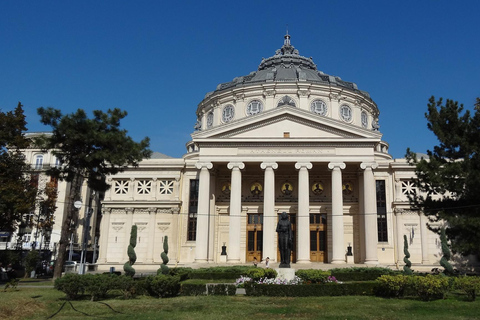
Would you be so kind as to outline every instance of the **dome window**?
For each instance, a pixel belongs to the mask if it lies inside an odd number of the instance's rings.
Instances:
[[[234,119],[235,114],[235,110],[233,106],[234,105],[228,105],[224,107],[222,113],[222,121],[225,123],[227,123]]]
[[[368,116],[366,112],[364,111],[362,111],[361,116],[361,124],[363,128],[367,128],[368,126]]]
[[[211,113],[208,113],[207,118],[207,128],[211,128],[213,125],[214,116],[213,112],[209,112]]]
[[[250,116],[258,114],[262,112],[263,110],[263,104],[258,100],[252,100],[247,106],[246,112],[248,116]]]
[[[279,101],[277,105],[277,107],[286,106],[296,107],[295,101],[290,97],[286,95],[287,96],[282,97]]]
[[[314,100],[311,104],[311,111],[314,113],[324,116],[326,115],[328,110],[327,106],[325,102],[321,100]]]
[[[351,122],[352,118],[353,118],[352,114],[352,110],[350,106],[346,105],[342,105],[340,108],[340,115],[342,120],[346,122]]]

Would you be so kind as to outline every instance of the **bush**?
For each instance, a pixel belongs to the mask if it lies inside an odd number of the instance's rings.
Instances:
[[[150,277],[145,281],[148,281],[148,285],[147,283],[149,293],[153,296],[164,298],[169,297],[174,297],[178,295],[180,291],[180,280],[179,276],[159,275],[154,277]]]
[[[400,298],[404,296],[405,290],[410,281],[410,277],[403,275],[397,275],[393,276],[389,275],[382,275],[376,280],[377,286],[375,290],[376,295],[383,297]]]
[[[480,289],[480,277],[470,276],[462,276],[455,279],[454,284],[455,289],[463,291],[467,296],[468,300],[473,301],[476,299],[476,294]]]
[[[300,278],[307,284],[309,283],[314,284],[323,283],[327,282],[328,275],[329,277],[331,272],[327,271],[323,271],[318,269],[302,269],[296,271],[296,275]]]
[[[207,295],[227,295],[231,296],[236,294],[236,285],[234,284],[224,284],[218,283],[220,284],[207,284],[206,289],[207,287]]]
[[[123,275],[121,276],[114,276],[114,285],[115,289],[117,289],[121,291],[124,299],[129,299],[134,297],[139,294],[143,294],[147,291],[146,288],[146,283],[145,279],[134,279],[129,276]]]
[[[65,293],[68,300],[73,300],[78,298],[85,290],[85,284],[83,280],[84,279],[82,275],[75,274],[73,273],[69,273],[60,278],[55,279],[54,288]]]
[[[102,298],[105,298],[109,290],[114,288],[117,276],[115,275],[111,275],[99,274],[95,275],[89,274],[81,276],[82,281],[85,287],[85,291],[91,295],[91,301],[98,300]]]
[[[194,269],[187,267],[180,267],[171,269],[170,267],[169,271],[169,275],[174,276],[178,276],[180,277],[180,281],[184,281],[188,279],[189,279],[189,275]]]
[[[413,280],[413,284],[416,291],[418,295],[422,300],[427,301],[438,299],[443,299],[445,294],[449,288],[449,281],[447,277],[442,275],[434,276],[430,274],[424,277],[420,276],[414,276]]]

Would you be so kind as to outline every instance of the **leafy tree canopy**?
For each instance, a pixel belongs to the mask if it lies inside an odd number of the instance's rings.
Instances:
[[[97,110],[93,112],[93,118],[88,118],[85,112],[80,109],[71,114],[63,115],[59,109],[41,107],[37,110],[43,124],[51,126],[53,130],[52,135],[44,136],[35,143],[46,149],[50,149],[60,162],[61,165],[49,169],[47,173],[55,177],[66,180],[71,183],[66,211],[66,216],[62,223],[58,254],[55,267],[54,278],[60,277],[65,258],[66,247],[70,233],[71,222],[77,220],[78,213],[73,206],[74,200],[78,197],[82,180],[86,179],[89,187],[93,190],[101,192],[107,190],[109,186],[105,180],[106,176],[120,172],[130,165],[136,165],[143,159],[150,157],[151,153],[149,149],[149,138],[145,138],[138,143],[128,136],[126,130],[120,128],[120,120],[127,116],[126,112],[116,108],[105,112]]]
[[[29,140],[25,138],[24,133],[26,130],[26,122],[23,107],[19,101],[17,106],[13,111],[5,112],[0,111],[0,230],[5,231],[11,231],[15,230],[17,223],[21,222],[23,214],[28,213],[33,209],[37,191],[36,187],[31,184],[28,173],[32,169],[25,163],[25,159],[20,150],[29,146]]]
[[[94,111],[92,119],[88,118],[84,110],[80,109],[76,112],[68,115],[62,115],[60,110],[42,107],[38,109],[38,113],[41,117],[41,122],[52,127],[53,131],[52,136],[45,136],[43,141],[36,141],[46,149],[52,149],[54,154],[60,162],[62,166],[49,169],[49,174],[71,182],[76,174],[88,180],[89,187],[97,191],[105,191],[108,187],[104,179],[106,175],[115,174],[121,171],[128,165],[136,165],[143,159],[150,157],[151,153],[149,149],[149,137],[138,143],[128,136],[126,130],[120,128],[120,120],[126,116],[127,112],[116,108],[105,113],[99,110]]]
[[[407,148],[406,159],[416,167],[415,171],[417,176],[414,182],[420,192],[410,200],[428,216],[430,222],[446,221],[446,234],[451,241],[453,251],[465,254],[475,254],[480,257],[480,130],[480,98],[477,98],[473,114],[455,101],[447,99],[444,105],[441,97],[437,102],[433,96],[429,99],[428,111],[425,115],[428,122],[427,127],[438,137],[439,145],[433,147],[433,151],[427,150],[428,158],[418,159],[416,154]],[[433,231],[440,232],[439,228],[428,225]]]

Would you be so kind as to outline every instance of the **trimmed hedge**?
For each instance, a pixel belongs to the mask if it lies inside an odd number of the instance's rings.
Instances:
[[[225,295],[231,296],[236,294],[236,288],[235,284],[207,284],[206,289],[207,287],[207,295],[218,295],[227,296]]]
[[[181,295],[184,296],[212,295],[220,295],[227,296],[225,295],[231,296],[236,294],[236,289],[237,289],[235,284],[225,283],[210,283],[206,284],[194,283],[181,283]]]
[[[271,285],[247,283],[245,284],[246,296],[273,296],[296,297],[319,296],[334,296],[357,295],[374,295],[374,290],[377,284],[373,281],[366,281],[362,282],[338,283],[295,285]]]
[[[180,294],[183,296],[194,296],[205,295],[206,293],[206,284],[188,283],[181,283],[181,287]]]
[[[411,276],[399,275],[394,276],[388,275],[381,275],[376,281],[378,285],[375,290],[375,294],[378,296],[392,298],[400,298],[404,296],[407,288],[411,283]]]
[[[339,281],[371,281],[376,279],[383,275],[393,275],[397,273],[392,270],[387,268],[375,267],[353,267],[351,268],[336,268],[330,270],[332,276],[333,276]]]
[[[459,290],[463,292],[467,295],[467,299],[473,302],[476,298],[477,293],[480,293],[480,277],[474,276],[460,276],[455,279],[454,285],[455,289]]]

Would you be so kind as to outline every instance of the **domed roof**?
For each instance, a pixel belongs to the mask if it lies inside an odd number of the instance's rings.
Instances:
[[[318,70],[316,65],[313,61],[311,57],[309,58],[300,55],[298,50],[293,47],[290,42],[290,35],[287,33],[284,37],[284,43],[282,47],[276,51],[274,56],[267,58],[263,58],[257,70],[252,72],[248,75],[234,78],[231,82],[223,83],[219,84],[214,92],[206,93],[205,99],[216,92],[241,86],[272,82],[309,82],[341,87],[357,92],[361,94],[370,100],[370,96],[367,92],[359,90],[355,83],[341,80],[340,77],[328,75]]]

